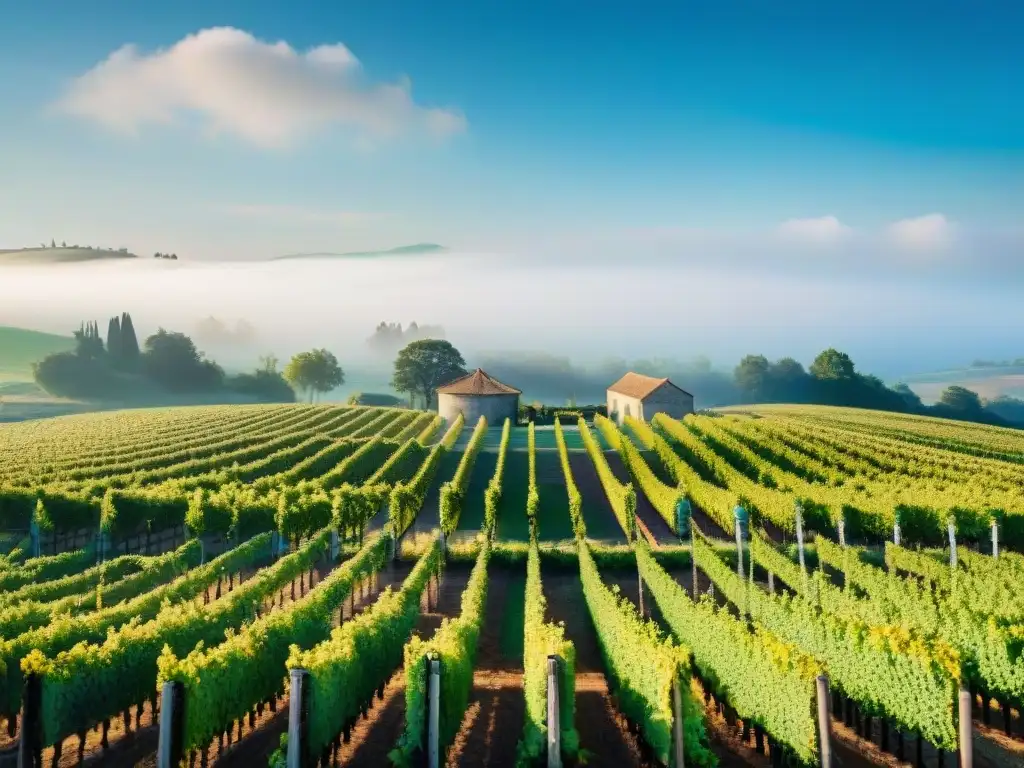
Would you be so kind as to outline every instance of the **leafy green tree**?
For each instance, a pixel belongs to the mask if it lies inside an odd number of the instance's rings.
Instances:
[[[766,357],[762,355],[748,355],[741,359],[734,372],[736,383],[742,393],[750,400],[758,400],[763,398],[769,373],[770,365]]]
[[[325,393],[343,384],[345,380],[344,373],[335,356],[326,349],[315,349],[310,351],[296,354],[287,365],[283,373],[284,378],[295,390],[308,393],[311,403],[317,393]]]
[[[423,398],[425,407],[430,407],[435,390],[439,387],[465,374],[465,361],[459,351],[447,340],[423,339],[411,343],[401,350],[395,360],[393,377],[391,385],[395,391],[410,394],[410,401],[414,402],[417,395]]]
[[[833,348],[829,348],[818,355],[810,367],[810,374],[814,377],[821,380],[852,380],[855,376],[855,370],[854,363],[848,355]]]
[[[982,410],[982,404],[979,395],[973,391],[957,385],[953,385],[946,388],[940,397],[939,404],[953,410],[965,412],[978,412]]]
[[[195,346],[191,338],[179,332],[169,332],[161,328],[157,332],[146,339],[142,356],[143,369],[152,380],[170,391],[208,391],[220,388],[224,380],[224,371],[215,363],[205,359]]]

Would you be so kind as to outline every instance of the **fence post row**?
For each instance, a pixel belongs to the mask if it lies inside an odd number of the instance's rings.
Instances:
[[[547,681],[547,768],[561,768],[560,717],[559,662],[559,658],[555,655],[549,655],[547,667],[548,671]]]
[[[678,768],[684,768],[684,745],[683,718],[682,697],[678,675],[673,679],[672,688],[673,728],[672,746],[673,750],[673,767]]]
[[[831,743],[831,722],[829,708],[829,684],[827,675],[817,675],[816,682],[816,690],[819,752],[821,768],[832,768]]]
[[[440,686],[440,661],[436,659],[428,659],[428,721],[427,736],[428,768],[439,768],[439,764]]]
[[[288,725],[287,760],[287,768],[305,768],[308,762],[307,758],[308,746],[307,729],[308,671],[300,668],[290,670],[289,708]]]
[[[157,759],[157,768],[178,768],[184,756],[184,710],[185,700],[183,683],[175,681],[167,681],[162,685],[161,696]]]
[[[968,687],[961,681],[959,693],[959,713],[960,768],[973,768],[972,695]],[[984,705],[988,706],[987,699]]]

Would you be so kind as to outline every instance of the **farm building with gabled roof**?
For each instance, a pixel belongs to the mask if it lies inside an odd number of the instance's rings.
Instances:
[[[445,385],[437,388],[439,415],[450,421],[462,412],[467,424],[473,425],[481,415],[486,417],[489,424],[502,424],[506,418],[511,418],[514,425],[517,416],[521,391],[495,379],[480,368]]]
[[[693,395],[674,384],[667,378],[656,378],[629,371],[607,389],[607,410],[609,417],[621,425],[628,415],[649,422],[656,413],[663,413],[671,418],[680,419],[688,413],[694,413],[694,400]]]

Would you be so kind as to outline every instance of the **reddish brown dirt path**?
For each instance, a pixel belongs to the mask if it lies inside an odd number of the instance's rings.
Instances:
[[[448,752],[446,764],[450,768],[482,767],[511,768],[515,763],[517,745],[522,734],[525,717],[525,703],[522,680],[523,670],[523,627],[525,572],[524,568],[508,569],[496,564],[490,566],[486,611],[475,660],[473,686],[468,709],[461,728]]]
[[[658,544],[671,544],[678,543],[678,539],[666,521],[654,507],[641,488],[634,483],[637,502],[637,516],[647,528]],[[619,481],[625,483],[633,481],[623,462],[620,454],[616,452],[605,452],[605,457],[613,473]]]
[[[361,766],[367,768],[390,765],[387,755],[394,747],[405,725],[405,675],[400,666],[385,687],[383,700],[376,700],[364,719],[360,720],[352,731],[349,743],[343,744],[338,758],[347,768]],[[431,638],[446,617],[450,618],[459,615],[462,594],[468,580],[469,568],[462,566],[449,566],[442,574],[440,589],[433,594],[430,609],[420,614],[414,633],[424,638]]]

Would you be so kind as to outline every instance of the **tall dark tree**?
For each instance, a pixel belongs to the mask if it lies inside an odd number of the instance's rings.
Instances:
[[[130,314],[126,312],[122,314],[120,322],[119,336],[121,347],[121,357],[127,365],[133,365],[138,361],[140,354],[140,348]]]
[[[74,336],[76,341],[76,353],[79,357],[88,358],[97,358],[102,356],[104,352],[104,347],[102,339],[99,335],[97,325],[91,321],[81,325],[79,330],[74,332]]]
[[[120,319],[116,316],[109,320],[107,335],[107,351],[115,365],[123,359],[123,348],[121,338],[121,334]]]

